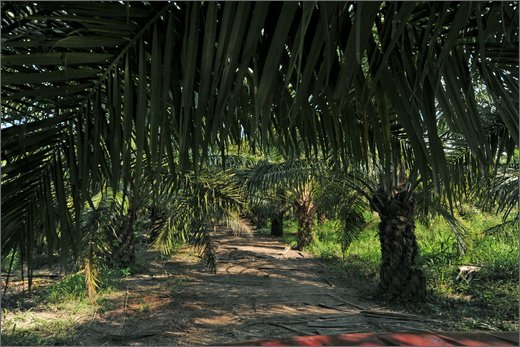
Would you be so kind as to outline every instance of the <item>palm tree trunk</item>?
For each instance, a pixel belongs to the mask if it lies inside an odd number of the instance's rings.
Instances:
[[[166,216],[165,211],[157,206],[152,206],[150,210],[150,236],[148,242],[150,244],[156,241],[159,236],[161,230],[164,226],[166,222]]]
[[[283,218],[285,213],[284,211],[280,211],[276,213],[271,217],[271,235],[279,237],[279,236],[283,236]]]
[[[137,209],[132,200],[130,204],[127,216],[125,216],[122,224],[116,235],[117,238],[112,242],[112,258],[117,265],[125,267],[135,262],[135,245],[134,228],[133,228],[137,218]]]
[[[311,244],[314,238],[313,228],[314,224],[314,207],[310,198],[311,197],[303,196],[303,198],[298,200],[295,205],[296,205],[296,211],[298,226],[297,240],[298,244],[296,248],[301,249]]]
[[[298,221],[299,226],[297,236],[298,243],[297,248],[301,250],[311,244],[314,239],[314,236],[312,228],[314,224],[312,218],[308,218],[307,216],[301,216]]]
[[[382,256],[381,263],[379,289],[393,297],[403,296],[421,298],[426,294],[426,284],[424,275],[420,269],[416,267],[416,262],[418,251],[415,235],[414,215],[415,209],[415,201],[408,190],[402,189],[390,194],[381,190],[375,193],[372,199],[372,206],[378,213],[380,217],[379,232]]]

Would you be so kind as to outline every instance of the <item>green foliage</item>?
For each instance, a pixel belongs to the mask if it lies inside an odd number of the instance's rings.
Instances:
[[[364,213],[368,208],[367,201],[363,196],[363,191],[361,187],[357,189],[353,189],[353,185],[356,185],[353,178],[343,174],[343,176],[341,171],[338,172],[330,171],[327,176],[321,179],[321,184],[318,188],[316,196],[316,205],[318,211],[326,211],[326,215],[330,218],[338,218],[342,224],[337,226],[340,237],[342,251],[346,251],[354,240],[360,235],[366,225],[366,219]],[[340,232],[338,228],[342,228]]]
[[[247,207],[243,192],[234,175],[230,170],[225,171],[214,168],[207,168],[199,173],[190,172],[174,175],[166,175],[161,183],[160,194],[154,196],[154,204],[160,205],[167,217],[158,231],[158,235],[153,244],[165,254],[169,254],[175,250],[180,243],[189,241],[201,247],[203,253],[210,250],[207,226],[210,221],[230,220],[237,216],[242,208]]]
[[[448,224],[440,217],[436,217],[432,223],[427,227],[420,223],[416,223],[416,234],[420,251],[421,261],[427,264],[435,266],[451,263],[458,257],[458,252],[456,238]]]
[[[87,299],[87,294],[85,276],[84,272],[79,272],[67,276],[47,288],[46,300],[50,303],[57,304],[62,303],[67,301],[82,302]],[[104,265],[100,270],[98,282],[99,284],[99,294],[104,294],[109,293],[115,289],[120,284],[120,279],[132,275],[133,272],[131,268],[110,269]]]
[[[298,230],[298,226],[296,221],[292,219],[288,220],[284,220],[284,229],[283,242],[289,245],[293,248],[297,246],[297,239],[296,235]]]
[[[240,214],[236,212],[232,212],[224,219],[229,229],[236,235],[247,235],[252,236],[253,230],[251,226]]]
[[[351,262],[356,263],[362,271],[362,274],[373,278],[378,273],[379,269],[381,254],[377,226],[377,224],[371,224],[364,230],[358,238],[354,241],[346,252],[345,259],[347,264]]]
[[[420,254],[418,265],[422,267],[428,279],[429,293],[426,301],[421,305],[404,304],[406,309],[438,319],[440,314],[444,318],[449,329],[462,330],[514,330],[518,329],[519,261],[518,232],[515,222],[493,233],[487,231],[490,227],[501,223],[501,217],[487,213],[483,213],[474,207],[466,206],[464,217],[459,219],[468,232],[465,236],[466,251],[463,255],[458,252],[457,238],[448,222],[440,216],[433,217],[428,223],[416,222],[416,233]],[[377,287],[380,259],[381,255],[377,227],[378,219],[371,213],[367,211],[363,214],[370,222],[342,255],[337,221],[329,221],[318,227],[316,240],[307,249],[327,263],[337,276],[376,298],[378,298]],[[459,265],[477,265],[483,268],[471,280],[456,280]],[[286,222],[284,241],[293,243],[295,226],[293,221]]]
[[[342,251],[342,228],[341,223],[329,220],[322,224],[319,224],[315,227],[317,236],[315,240],[308,248],[310,252],[324,259],[332,259],[341,255]]]
[[[272,212],[273,208],[272,204],[266,199],[261,200],[257,199],[258,201],[251,202],[248,210],[245,214],[248,220],[252,222],[254,226],[258,229],[262,229],[268,227],[269,222],[269,218]]]
[[[72,318],[55,319],[51,320],[45,319],[34,319],[28,314],[23,315],[21,314],[8,321],[2,323],[2,335],[1,337],[2,345],[11,346],[29,346],[36,345],[61,346],[74,345],[76,342],[74,338],[70,333],[74,327],[75,323]],[[31,322],[30,328],[23,325],[29,321]]]
[[[99,273],[103,262],[110,254],[110,244],[107,235],[116,235],[119,229],[123,227],[121,221],[127,213],[129,203],[124,194],[105,186],[85,204],[80,221],[80,231],[82,236],[80,260],[84,275],[88,298],[93,299],[100,285]]]
[[[11,271],[19,267],[20,261],[20,257],[19,252],[13,250],[7,254],[6,255],[2,254],[1,267],[2,274],[3,273],[7,273],[12,263],[12,267]]]
[[[421,262],[429,271],[431,279],[444,283],[449,283],[453,274],[456,270],[457,266],[465,264],[475,264],[483,268],[478,278],[489,277],[490,280],[503,278],[507,279],[518,277],[518,236],[514,223],[494,234],[490,234],[486,231],[493,226],[501,223],[500,217],[480,212],[479,210],[472,208],[465,211],[464,217],[460,218],[463,225],[470,233],[464,238],[467,248],[464,255],[458,254],[457,240],[448,224],[441,217],[436,217],[427,228],[418,222],[416,231],[421,253]]]
[[[73,300],[81,300],[86,298],[86,294],[85,277],[83,273],[77,273],[68,276],[54,284],[50,286],[47,298],[52,303],[57,303],[62,301]]]

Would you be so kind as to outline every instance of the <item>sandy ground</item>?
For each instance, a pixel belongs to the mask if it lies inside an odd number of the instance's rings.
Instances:
[[[289,249],[277,239],[265,236],[236,236],[225,230],[220,230],[214,237],[218,259],[216,274],[207,271],[198,258],[185,249],[167,260],[161,260],[156,252],[147,252],[149,267],[146,272],[126,279],[126,291],[119,292],[111,297],[111,310],[97,313],[82,322],[77,340],[82,345],[216,345],[276,337],[375,331],[429,331],[441,323],[406,314],[388,311],[374,303],[362,299],[364,294],[348,287],[348,283],[339,283],[318,260],[305,253]]]

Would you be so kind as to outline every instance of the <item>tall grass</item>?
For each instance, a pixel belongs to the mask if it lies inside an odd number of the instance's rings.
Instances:
[[[80,302],[87,298],[87,294],[85,280],[85,276],[83,272],[79,272],[67,276],[59,281],[51,285],[47,290],[46,299],[49,303],[58,304],[69,301]],[[115,290],[120,282],[121,278],[129,276],[132,272],[130,268],[111,269],[106,267],[102,267],[99,280],[99,294],[106,294]]]
[[[33,291],[32,302],[52,312],[66,312],[65,316],[58,314],[51,320],[39,318],[38,314],[30,309],[3,308],[3,316],[1,336],[3,345],[77,345],[76,334],[78,326],[77,319],[86,316],[90,317],[98,310],[103,312],[110,308],[113,304],[110,294],[121,288],[121,282],[123,278],[132,274],[132,268],[112,269],[103,266],[100,275],[100,286],[95,303],[88,299],[86,289],[84,273],[80,272],[71,274],[48,286],[36,287]]]
[[[416,235],[420,256],[417,263],[425,273],[429,287],[428,300],[421,305],[411,305],[405,308],[427,315],[444,314],[450,328],[464,330],[480,329],[497,330],[518,330],[519,262],[519,240],[517,223],[513,223],[490,233],[489,229],[502,223],[501,216],[482,212],[475,208],[465,206],[464,211],[456,216],[464,228],[463,240],[465,245],[463,254],[459,250],[457,238],[448,222],[441,217],[436,217],[426,222],[416,221]],[[355,286],[363,287],[364,291],[376,297],[381,255],[377,227],[379,221],[378,216],[367,211],[364,218],[369,222],[365,228],[343,253],[341,249],[341,229],[337,221],[329,221],[315,227],[316,240],[306,249],[329,264],[332,270]],[[482,268],[471,280],[456,280],[460,265],[475,265]],[[294,221],[287,221],[285,225],[284,241],[294,246],[297,227]]]

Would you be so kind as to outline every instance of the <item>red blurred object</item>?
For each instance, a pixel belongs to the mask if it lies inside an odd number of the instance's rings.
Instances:
[[[388,333],[357,333],[333,335],[300,336],[267,340],[252,341],[234,344],[240,346],[351,346],[519,346],[519,336],[518,332],[457,332],[435,333]]]

